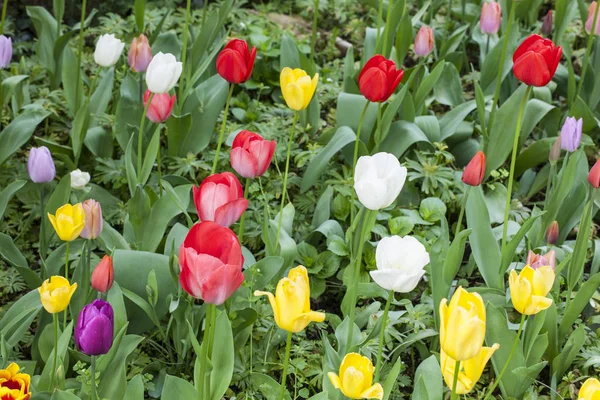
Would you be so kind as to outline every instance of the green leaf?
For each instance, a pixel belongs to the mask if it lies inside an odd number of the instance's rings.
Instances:
[[[400,120],[391,125],[388,136],[382,142],[380,149],[383,149],[399,158],[413,145],[419,143],[424,143],[432,147],[432,146],[428,138],[422,130],[414,123]]]
[[[58,353],[57,364],[57,369],[62,369],[62,375],[66,375],[66,369],[67,365],[64,365],[67,354],[68,346],[72,336],[73,325],[74,321],[71,321],[60,335],[58,341],[57,352],[52,351],[44,367],[39,380],[36,386],[36,390],[41,391],[48,391],[51,389],[50,385],[51,375],[56,372],[52,370],[56,353]]]
[[[137,182],[137,176],[134,165],[133,146],[134,136],[131,136],[126,149],[125,154],[124,161],[126,169],[126,176],[131,197],[134,196],[136,190]]]
[[[0,193],[0,222],[2,219],[8,203],[15,193],[19,191],[27,182],[23,180],[18,180],[11,183],[3,189]]]
[[[69,392],[59,390],[55,390],[53,394],[52,395],[51,400],[80,400],[80,398],[74,394]]]
[[[219,400],[223,397],[229,386],[233,375],[234,363],[234,346],[231,325],[228,317],[227,312],[220,312],[216,319],[215,338],[218,338],[218,342],[213,346],[211,360],[213,369],[212,369],[210,377],[211,400]]]
[[[393,389],[398,379],[398,377],[402,368],[403,364],[402,358],[398,357],[392,368],[387,375],[383,387],[384,395],[383,400],[388,400],[393,391]]]
[[[462,85],[459,73],[454,64],[447,62],[444,65],[443,71],[438,84],[434,85],[434,97],[439,103],[454,107],[464,103]],[[465,33],[468,25],[463,26]]]
[[[71,140],[73,152],[75,159],[78,160],[80,156],[84,140],[89,126],[90,120],[90,116],[88,108],[87,103],[85,105],[81,106],[78,110],[74,120],[70,133]]]
[[[160,144],[160,137],[161,125],[159,124],[156,128],[154,133],[146,149],[146,153],[144,156],[142,168],[138,182],[138,184],[144,186],[147,182],[150,176],[153,167],[156,160]]]
[[[439,363],[437,359],[434,355],[432,355],[420,363],[415,373],[414,382],[416,383],[413,391],[412,400],[434,400],[443,398],[443,380]]]
[[[92,117],[92,121],[91,125],[94,126],[97,122],[97,117],[105,112],[112,98],[114,82],[114,66],[106,69],[103,67],[104,73],[90,99],[89,106],[89,111]]]
[[[457,130],[460,125],[465,119],[477,106],[476,101],[472,100],[463,103],[454,108],[447,113],[439,120],[439,124],[441,128],[440,136],[440,140],[445,140],[449,138],[456,133]]]
[[[568,338],[561,352],[552,360],[551,369],[553,378],[558,382],[560,382],[565,373],[566,373],[576,357],[579,353],[586,339],[586,332],[583,325],[579,325]]]
[[[32,270],[30,268],[25,258],[9,236],[0,232],[0,256],[14,266],[25,281],[31,290],[40,286],[42,282],[38,275]]]
[[[284,261],[282,257],[270,256],[272,257],[266,257],[256,263],[244,271],[245,283],[247,285],[253,290],[264,290],[275,276],[280,272]]]
[[[38,290],[34,289],[21,297],[14,303],[8,309],[0,321],[0,335],[10,348],[15,346],[24,338],[25,334],[29,329],[34,320],[42,308],[40,297]]]
[[[502,252],[502,260],[500,266],[500,273],[501,279],[505,273],[508,269],[516,253],[518,246],[532,227],[538,218],[544,214],[543,212],[533,215],[525,221],[518,231],[511,239],[506,245]]]
[[[144,400],[144,384],[143,379],[141,374],[136,374],[129,382],[123,400]]]
[[[36,103],[26,107],[23,112],[10,122],[0,133],[0,165],[4,163],[8,158],[26,143],[28,142],[36,128],[50,113]]]
[[[20,84],[22,82],[30,76],[27,75],[15,75],[7,78],[2,81],[2,85],[1,90],[2,90],[3,106],[6,106],[11,100],[11,98],[16,89]]]
[[[56,40],[57,28],[57,22],[51,14],[42,6],[27,6],[26,11],[34,26],[38,39],[35,45],[36,53],[42,64],[48,70],[53,87],[57,87],[60,82],[57,72],[57,60],[54,56],[54,44]]]
[[[437,83],[441,77],[445,67],[445,63],[441,62],[437,64],[437,65],[426,78],[423,79],[417,90],[414,103],[415,105],[415,109],[419,110],[424,103],[427,96],[431,91]]]
[[[591,298],[596,294],[598,287],[600,287],[600,273],[596,273],[585,282],[581,286],[579,290],[565,311],[563,318],[560,324],[558,334],[561,338],[566,337],[574,322],[578,319]]]
[[[144,0],[135,0],[134,5],[134,11],[136,24],[138,32],[143,33],[144,31],[144,17],[146,1]]]
[[[265,400],[280,400],[281,385],[271,377],[267,375],[255,372],[250,375],[250,384],[264,396]],[[284,400],[291,400],[289,394],[286,389],[284,396]]]
[[[126,359],[134,351],[144,338],[137,335],[125,335],[118,345],[117,350],[108,366],[103,371],[98,388],[98,392],[99,398],[114,399],[123,399],[127,390],[127,379],[126,375],[127,367]],[[113,342],[113,347],[117,344]]]
[[[194,386],[188,382],[180,378],[170,375],[166,375],[161,397],[161,400],[184,399],[198,399],[198,393]]]
[[[70,47],[66,46],[63,51],[62,64],[61,72],[65,98],[68,110],[71,116],[76,116],[81,107],[86,101],[83,86],[83,72],[80,71],[80,79],[77,80],[79,66],[77,57],[74,52]]]

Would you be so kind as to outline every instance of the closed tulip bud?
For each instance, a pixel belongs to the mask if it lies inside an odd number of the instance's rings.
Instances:
[[[588,378],[584,383],[579,391],[578,400],[597,400],[600,396],[600,381],[595,378]]]
[[[0,68],[4,69],[9,66],[12,58],[13,49],[12,44],[12,39],[0,34]]]
[[[31,398],[30,385],[31,379],[29,374],[19,372],[20,370],[19,365],[13,362],[5,369],[0,369],[0,399],[5,400],[28,400]]]
[[[548,228],[545,235],[545,239],[547,243],[551,245],[555,244],[558,239],[559,233],[559,226],[557,221],[553,221]]]
[[[81,237],[87,239],[95,239],[100,236],[103,226],[102,211],[100,203],[92,199],[89,199],[81,203],[85,213],[85,224],[84,228],[80,234]]]
[[[577,119],[574,117],[567,117],[566,120],[561,129],[560,137],[561,139],[561,148],[569,152],[574,152],[579,147],[581,140],[582,136],[583,118]]]
[[[359,86],[360,90],[364,97],[373,102],[385,102],[394,92],[403,77],[403,70],[397,69],[394,61],[388,59],[378,54],[369,59],[361,71],[358,78]]]
[[[550,250],[550,251],[543,255],[539,255],[530,250],[527,259],[526,264],[535,270],[541,267],[546,266],[550,266],[554,270],[556,266],[556,254],[554,250]]]
[[[230,83],[234,83],[238,84],[247,81],[251,77],[256,55],[256,47],[253,47],[251,51],[246,41],[239,39],[232,39],[218,55],[216,61],[216,65],[217,71],[221,77]]]
[[[397,158],[389,153],[381,152],[371,156],[363,156],[359,158],[355,168],[354,187],[359,200],[365,207],[371,210],[379,210],[390,206],[396,199],[403,187],[407,176],[407,169],[401,166]]]
[[[85,212],[81,203],[78,203],[74,205],[66,204],[57,209],[55,215],[48,213],[48,217],[59,238],[64,241],[73,241],[78,237],[84,228],[85,224]]]
[[[419,30],[416,36],[414,44],[414,51],[417,56],[425,57],[433,51],[434,45],[434,33],[432,28],[428,26],[423,25]]]
[[[449,304],[447,304],[447,299],[442,299],[439,306],[440,322],[440,342],[441,348],[451,359],[462,361],[476,357],[482,347],[485,336],[486,326],[486,310],[481,296],[477,293],[469,293],[460,286],[455,292]]]
[[[511,299],[514,307],[519,313],[526,315],[533,315],[548,308],[552,303],[552,299],[546,297],[554,284],[555,276],[554,269],[550,266],[542,266],[534,269],[527,264],[519,274],[514,269],[510,272],[509,281]]]
[[[112,306],[107,302],[101,299],[97,299],[82,308],[78,318],[74,333],[75,342],[81,352],[91,356],[107,354],[112,346],[113,342],[114,318],[114,312]]]
[[[37,288],[40,294],[40,299],[43,306],[48,313],[53,314],[64,311],[68,306],[73,295],[77,288],[77,283],[70,284],[68,280],[61,276],[53,276],[44,281],[41,287]]]
[[[587,19],[585,25],[585,29],[588,34],[591,34],[594,17],[596,11],[597,3],[598,2],[594,1],[589,5],[588,10],[588,14]],[[594,34],[596,35],[600,35],[600,13],[596,20],[596,25],[594,30]]]
[[[240,287],[244,279],[242,269],[244,260],[240,244],[234,232],[227,228],[210,221],[204,221],[193,225],[180,248],[179,257],[180,271],[179,280],[183,289],[193,297],[201,299],[210,304],[221,305]]]
[[[245,130],[237,134],[232,144],[230,155],[230,162],[233,169],[241,176],[247,178],[253,178],[264,175],[270,164],[276,147],[276,140],[265,140],[258,134]]]
[[[499,3],[493,1],[491,2],[484,2],[482,8],[480,19],[480,27],[482,32],[488,34],[496,34],[500,27],[502,11]]]
[[[478,151],[467,165],[463,173],[462,177],[462,181],[466,184],[472,186],[480,186],[485,176],[486,166],[486,156],[482,151]]]
[[[553,16],[553,11],[550,9],[544,18],[542,24],[541,31],[543,35],[549,36],[552,34]]]
[[[552,165],[556,165],[556,164],[560,157],[562,144],[561,146],[561,138],[562,137],[558,136],[553,145],[550,151],[549,156],[549,161]]]
[[[161,123],[166,121],[170,116],[174,105],[176,101],[176,95],[171,96],[167,93],[162,93],[153,95],[151,103],[147,110],[147,118],[151,121],[155,123]],[[152,93],[148,90],[145,91],[143,99],[144,104],[145,108]]]
[[[147,68],[152,59],[152,52],[147,38],[143,33],[140,36],[133,39],[128,53],[128,62],[132,70],[136,72],[144,72]]]
[[[344,358],[341,363],[338,375],[333,372],[329,372],[328,376],[332,385],[350,399],[382,399],[384,395],[383,388],[380,383],[372,384],[374,371],[375,369],[370,359],[357,353],[348,353]]]
[[[315,92],[318,81],[319,75],[318,73],[311,79],[305,71],[301,69],[293,69],[286,67],[281,71],[280,78],[280,85],[283,97],[288,107],[293,110],[298,111],[307,108]]]
[[[424,247],[418,240],[413,237],[409,236],[402,237],[398,236],[384,237],[378,244],[376,250],[376,260],[377,270],[371,271],[370,274],[374,281],[384,289],[402,293],[407,293],[411,291],[415,288],[425,272],[424,268],[429,262],[429,255]]]
[[[280,328],[286,331],[295,333],[304,330],[310,322],[322,322],[325,318],[325,314],[320,312],[311,311],[310,306],[310,287],[308,273],[304,266],[298,266],[290,270],[287,277],[282,278],[277,284],[275,296],[270,292],[257,291],[253,292],[255,296],[267,295],[273,311],[275,321]]]
[[[104,293],[108,292],[113,285],[114,277],[114,271],[112,258],[108,255],[105,255],[101,260],[94,270],[91,277],[91,285],[93,289],[99,292]]]
[[[84,172],[79,169],[70,172],[71,184],[71,188],[75,190],[80,190],[84,189],[89,182],[91,178],[89,172]]]
[[[588,175],[588,181],[594,188],[598,189],[600,186],[600,160],[599,158],[591,169]]]
[[[177,83],[182,72],[182,63],[177,61],[174,55],[169,53],[165,54],[159,51],[152,59],[146,71],[146,83],[149,91],[156,94],[169,92]]]
[[[48,148],[44,146],[37,148],[31,148],[28,159],[28,173],[32,181],[36,183],[43,183],[52,181],[56,175],[55,166],[51,154]]]
[[[556,71],[562,55],[562,48],[559,46],[555,46],[551,40],[543,38],[537,34],[533,34],[523,41],[523,43],[518,47],[513,56],[513,73],[519,80],[527,85],[532,86],[541,87],[547,85],[552,79]]]
[[[499,349],[500,345],[496,343],[491,347],[482,347],[476,355],[472,358],[462,361],[459,367],[459,371],[456,390],[456,393],[460,395],[470,393],[479,380],[487,363],[491,358],[495,351]],[[442,373],[445,381],[450,390],[453,390],[454,374],[456,366],[456,361],[450,357],[442,350],[440,352],[440,364]]]
[[[104,67],[110,67],[116,64],[120,57],[124,48],[125,43],[118,39],[112,34],[103,34],[98,40],[94,54],[94,59],[97,64]]]
[[[244,193],[241,185],[237,177],[233,174],[228,172],[208,176],[199,187],[193,187],[193,194],[195,206],[199,217],[203,221],[213,221],[223,226],[228,227],[238,220],[248,207],[248,200],[243,197]]]

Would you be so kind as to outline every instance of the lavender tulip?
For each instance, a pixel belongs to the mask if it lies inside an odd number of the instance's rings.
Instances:
[[[0,68],[4,68],[8,67],[11,61],[13,49],[12,48],[12,39],[0,34]]]
[[[50,182],[54,179],[56,172],[54,163],[50,152],[48,148],[44,146],[37,148],[31,148],[28,159],[28,172],[30,177],[33,182],[38,183]]]
[[[574,117],[568,117],[565,122],[561,130],[560,139],[561,137],[561,148],[569,152],[574,152],[579,146],[581,141],[582,135],[582,129],[583,119],[577,119]]]
[[[100,299],[96,299],[91,303],[85,306],[80,313],[75,330],[75,341],[80,351],[88,355],[98,355],[107,354],[111,347],[113,342],[114,314],[112,307],[110,304]]]

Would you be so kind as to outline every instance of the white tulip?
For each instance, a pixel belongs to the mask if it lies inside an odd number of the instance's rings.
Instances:
[[[80,190],[82,189],[89,183],[90,179],[90,174],[86,172],[81,171],[80,169],[76,169],[76,170],[70,172],[71,182],[71,188],[76,190]]]
[[[106,67],[110,67],[116,64],[120,57],[124,48],[125,43],[118,39],[112,34],[105,34],[100,37],[96,45],[94,56],[95,62],[101,66]]]
[[[148,89],[153,93],[157,94],[169,92],[176,84],[182,72],[182,62],[177,62],[174,55],[169,53],[165,54],[159,51],[152,59],[146,71],[146,82]]]
[[[394,202],[401,190],[405,182],[407,175],[407,169],[401,166],[397,158],[389,153],[381,152],[371,156],[363,156],[359,158],[355,169],[354,188],[361,203],[367,208],[371,210],[379,210],[387,207]]]
[[[370,272],[371,276],[376,283],[384,289],[402,293],[407,293],[414,289],[425,272],[424,267],[430,262],[429,255],[425,248],[418,240],[413,237],[409,236],[402,237],[398,236],[390,236],[382,239],[378,244],[376,251],[376,264],[378,269]]]

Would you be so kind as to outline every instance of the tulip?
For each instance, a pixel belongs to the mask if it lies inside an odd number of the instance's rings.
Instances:
[[[100,203],[92,199],[88,199],[81,204],[85,213],[85,224],[83,229],[80,234],[81,237],[87,239],[95,239],[100,236],[103,226],[102,211]]]
[[[333,372],[328,372],[328,377],[335,388],[340,390],[347,397],[351,399],[382,399],[384,395],[383,388],[380,383],[372,384],[374,371],[375,369],[370,359],[357,353],[348,353],[342,361],[339,372],[339,376]]]
[[[12,46],[12,39],[0,34],[0,68],[4,69],[9,66],[12,58],[13,49]]]
[[[494,353],[500,347],[497,343],[490,347],[482,347],[475,357],[465,360],[461,362],[458,377],[456,391],[458,395],[469,393],[474,387],[479,380],[486,365]],[[456,361],[450,357],[442,350],[440,353],[440,361],[442,374],[447,385],[452,390],[453,386]]]
[[[543,255],[539,255],[530,250],[528,254],[526,264],[535,270],[541,267],[546,266],[550,266],[554,270],[556,266],[556,253],[553,249]]]
[[[52,276],[51,278],[47,279],[43,282],[42,286],[38,288],[40,295],[41,302],[46,311],[51,314],[55,314],[64,311],[68,306],[73,295],[77,288],[77,282],[70,285],[68,280],[61,276]]]
[[[142,33],[140,36],[133,39],[128,53],[128,62],[132,70],[136,72],[144,72],[147,68],[152,59],[152,51],[149,44],[147,37]]]
[[[578,399],[581,400],[595,400],[600,399],[600,381],[595,378],[588,378],[584,383],[581,388],[579,392]]]
[[[551,245],[555,244],[558,239],[559,233],[559,226],[557,221],[556,220],[551,223],[546,232],[545,237],[546,242]]]
[[[288,107],[293,110],[298,111],[307,108],[315,92],[318,81],[319,75],[318,73],[311,79],[305,71],[297,68],[292,70],[291,68],[286,67],[281,71],[280,78],[280,84],[283,97]]]
[[[54,179],[56,172],[54,163],[50,152],[48,148],[44,146],[37,148],[31,148],[28,159],[28,172],[30,177],[33,182],[38,183],[50,182]]]
[[[549,36],[552,34],[553,14],[553,12],[550,8],[547,13],[543,20],[542,26],[541,29],[542,34]]]
[[[147,110],[147,118],[154,123],[161,123],[166,121],[170,116],[174,105],[176,101],[176,95],[171,96],[167,93],[161,93],[153,95],[150,105]],[[152,94],[149,89],[145,91],[143,99],[144,104],[145,108],[149,99]]]
[[[555,165],[559,159],[560,157],[562,144],[561,146],[561,139],[560,134],[555,141],[550,151],[549,156],[549,161],[551,165]]]
[[[174,55],[169,53],[165,54],[159,52],[152,59],[146,71],[146,84],[149,91],[156,94],[169,92],[176,84],[182,72],[182,63],[177,61]]]
[[[238,39],[232,39],[218,55],[216,61],[216,65],[217,71],[221,77],[230,83],[238,84],[247,81],[251,77],[256,55],[256,47],[253,47],[251,51],[246,41]]]
[[[396,65],[394,61],[387,59],[381,55],[377,54],[369,59],[361,71],[358,78],[360,90],[364,97],[373,102],[385,102],[393,93],[402,79],[404,71],[400,69],[396,69]]]
[[[48,213],[48,217],[57,234],[61,240],[70,242],[76,239],[80,234],[84,228],[85,224],[85,212],[81,203],[78,203],[74,205],[66,204],[57,209],[55,216]]]
[[[518,79],[527,85],[541,87],[547,85],[553,77],[559,64],[563,49],[559,46],[555,46],[551,40],[543,38],[537,34],[533,34],[523,41],[523,43],[518,47],[513,56],[513,72]]]
[[[243,189],[238,179],[233,173],[227,172],[211,175],[204,180],[199,187],[194,187],[193,190],[194,203],[199,217],[202,221],[213,221],[227,228],[238,220],[248,207],[248,200],[243,197]]]
[[[561,149],[565,150],[569,152],[574,152],[579,147],[581,140],[582,136],[583,118],[577,119],[574,117],[567,117],[565,122],[561,130],[560,137]]]
[[[600,160],[599,158],[591,169],[588,175],[588,181],[594,188],[598,189],[600,186]]]
[[[253,178],[264,175],[270,164],[276,147],[276,140],[264,140],[259,134],[244,130],[237,134],[233,142],[230,154],[230,162],[233,169],[241,176],[247,178]]]
[[[535,269],[527,264],[519,274],[513,269],[509,276],[509,283],[512,302],[515,309],[520,313],[524,315],[533,315],[548,308],[552,303],[552,299],[546,297],[554,284],[555,276],[554,269],[550,266],[542,266]]]
[[[93,356],[107,354],[112,346],[113,341],[114,319],[114,314],[112,306],[107,302],[101,299],[97,299],[82,308],[75,329],[74,335],[75,341],[80,351],[88,355]]]
[[[71,182],[71,188],[77,190],[81,190],[89,183],[90,179],[90,175],[88,172],[84,172],[79,169],[70,172]]]
[[[282,278],[277,284],[275,296],[270,292],[257,291],[253,292],[255,296],[267,295],[273,311],[275,321],[280,328],[286,331],[296,333],[302,331],[311,322],[322,322],[325,318],[325,314],[320,312],[311,311],[310,306],[310,288],[307,269],[303,266],[298,266],[290,270],[287,277]]]
[[[480,28],[483,33],[491,35],[497,33],[500,27],[502,11],[499,3],[493,1],[491,2],[484,2],[482,8],[480,19]]]
[[[432,28],[423,24],[419,30],[416,36],[414,44],[414,51],[417,56],[425,57],[433,51],[434,45],[434,33]]]
[[[94,54],[94,59],[97,64],[104,67],[110,67],[116,64],[120,57],[124,48],[125,43],[118,39],[112,34],[103,34],[98,40]]]
[[[482,151],[478,151],[467,165],[463,173],[462,177],[462,181],[466,184],[472,186],[479,186],[482,182],[485,176],[486,166],[486,156]]]
[[[442,299],[439,306],[440,322],[440,339],[441,349],[451,358],[455,360],[462,361],[470,359],[476,356],[481,350],[485,336],[486,324],[486,313],[484,304],[481,296],[477,293],[469,293],[460,286],[453,295],[449,305],[447,303],[447,299]]]
[[[91,285],[93,289],[99,292],[104,293],[108,292],[112,286],[114,279],[114,274],[113,261],[110,255],[105,255],[101,260],[94,270],[91,277]]]
[[[585,29],[588,34],[591,34],[594,17],[596,11],[597,3],[598,2],[594,1],[589,5],[588,10],[588,14],[587,19],[585,25]],[[596,25],[594,30],[594,34],[596,35],[600,35],[600,16],[598,17],[597,18]]]
[[[182,288],[192,296],[201,299],[210,304],[221,305],[239,288],[245,278],[242,272],[243,262],[241,246],[235,234],[228,228],[209,221],[203,221],[193,226],[190,230],[181,246],[179,254],[180,273],[179,278]]]
[[[354,182],[354,188],[361,203],[367,208],[371,210],[379,210],[390,206],[395,200],[402,189],[407,176],[407,169],[401,166],[397,158],[389,153],[381,152],[371,156],[361,156],[356,164]]]
[[[371,271],[370,274],[373,279],[378,285],[387,290],[393,290],[394,292],[407,293],[414,289],[425,272],[424,268],[429,262],[429,255],[422,244],[418,240],[413,237],[409,236],[402,237],[398,236],[384,237],[378,244],[376,250],[376,260],[377,270]]]
[[[28,400],[31,398],[30,385],[30,375],[19,372],[20,368],[19,365],[13,362],[5,369],[0,369],[0,399],[5,400]]]

